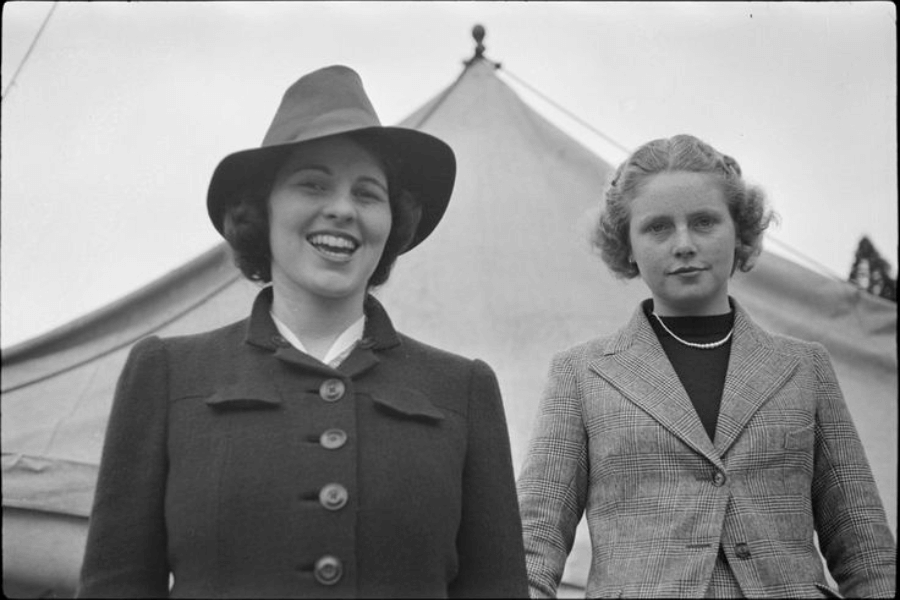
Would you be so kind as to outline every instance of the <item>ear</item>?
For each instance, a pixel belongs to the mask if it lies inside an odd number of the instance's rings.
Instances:
[[[754,252],[747,257],[744,263],[743,271],[746,272],[750,271],[755,265],[760,252]]]

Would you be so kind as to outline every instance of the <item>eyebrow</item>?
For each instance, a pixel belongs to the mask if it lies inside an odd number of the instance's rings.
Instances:
[[[633,222],[639,227],[661,220],[671,220],[673,219],[671,214],[663,211],[656,213],[652,213]],[[714,217],[720,217],[726,212],[721,210],[713,208],[702,208],[691,212],[686,215],[689,219],[701,216]]]
[[[314,164],[300,164],[293,168],[291,171],[295,173],[306,170],[317,170],[329,175],[333,175],[332,169],[324,165]],[[387,186],[376,178],[368,175],[362,175],[359,179],[363,181],[370,182],[383,189],[386,194],[389,193]]]
[[[633,222],[639,227],[641,227],[654,222],[661,220],[672,220],[670,215],[662,213],[648,215]]]

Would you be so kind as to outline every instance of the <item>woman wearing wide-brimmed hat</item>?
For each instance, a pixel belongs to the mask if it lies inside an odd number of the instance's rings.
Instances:
[[[381,126],[355,71],[337,65],[307,74],[288,89],[260,148],[230,154],[218,165],[209,187],[208,210],[215,228],[227,239],[246,278],[265,283],[247,320],[204,334],[142,341],[133,348],[118,384],[105,442],[79,591],[81,596],[308,597],[498,597],[527,595],[522,541],[505,417],[495,376],[489,365],[429,347],[395,331],[384,309],[368,291],[384,282],[397,256],[422,242],[437,225],[449,201],[455,177],[455,155],[443,141],[415,130]]]

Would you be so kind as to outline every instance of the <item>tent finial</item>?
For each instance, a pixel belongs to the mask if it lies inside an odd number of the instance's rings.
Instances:
[[[472,35],[476,43],[475,55],[474,55],[473,59],[479,59],[483,57],[485,47],[482,42],[485,36],[485,29],[481,24],[476,24],[472,30]]]
[[[487,60],[490,62],[484,55],[485,49],[483,42],[486,32],[485,28],[480,24],[476,24],[472,29],[472,36],[476,43],[475,53],[470,60],[463,61],[467,67],[481,60]],[[500,63],[493,63],[495,68],[500,68]]]

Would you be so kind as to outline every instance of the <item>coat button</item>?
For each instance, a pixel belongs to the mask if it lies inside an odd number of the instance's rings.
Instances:
[[[713,479],[713,483],[716,487],[720,487],[725,484],[726,480],[726,475],[721,472],[717,472]]]
[[[341,448],[346,442],[348,438],[347,433],[340,429],[329,429],[322,433],[320,437],[320,444],[325,448],[331,450]]]
[[[344,395],[346,389],[344,383],[339,379],[328,379],[322,383],[319,390],[320,396],[323,400],[330,402],[334,402],[341,399]]]
[[[735,555],[740,559],[745,559],[750,558],[751,554],[748,544],[742,542],[736,544],[735,549]]]
[[[316,580],[323,585],[335,585],[341,579],[343,570],[341,561],[335,557],[330,555],[325,555],[316,562],[314,569],[314,575]]]
[[[272,336],[271,340],[273,344],[279,347],[285,348],[291,346],[290,342],[286,338],[279,334],[276,334]]]
[[[344,507],[347,503],[349,495],[345,487],[339,484],[332,483],[326,485],[320,490],[319,499],[321,505],[329,510],[335,511]]]

